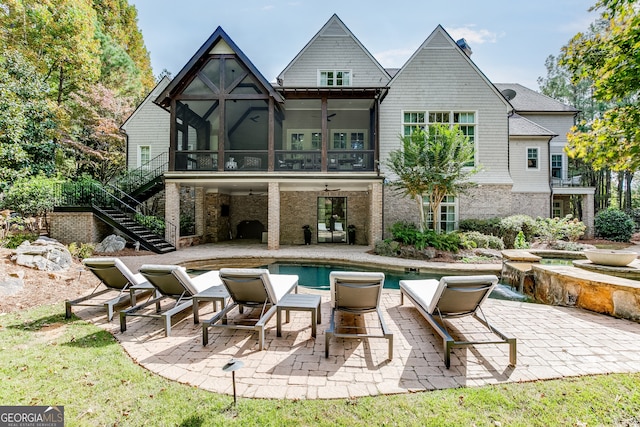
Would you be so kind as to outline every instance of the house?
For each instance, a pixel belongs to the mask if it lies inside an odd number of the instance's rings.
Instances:
[[[174,243],[178,245],[223,241],[238,238],[256,238],[265,240],[271,250],[282,244],[303,244],[303,226],[310,225],[313,243],[350,243],[371,245],[383,238],[394,221],[415,219],[418,215],[415,203],[395,193],[387,183],[394,178],[384,163],[391,151],[400,147],[400,136],[412,127],[440,123],[456,124],[475,142],[475,164],[482,169],[473,179],[479,184],[471,193],[456,198],[448,197],[441,206],[440,218],[443,229],[456,229],[459,219],[504,216],[520,213],[546,217],[566,210],[566,197],[580,193],[588,203],[589,188],[552,186],[552,176],[567,181],[566,161],[562,150],[576,110],[544,97],[544,103],[528,89],[518,85],[498,85],[491,83],[470,58],[471,51],[463,40],[456,42],[439,25],[400,70],[385,70],[338,17],[334,14],[271,84],[221,27],[215,30],[171,82],[162,82],[122,127],[128,135],[128,167],[138,167],[144,159],[168,154],[167,169],[163,174],[165,216],[169,223],[180,224],[188,212],[194,224],[188,236],[181,233]],[[347,225],[355,226],[355,237],[347,234]]]

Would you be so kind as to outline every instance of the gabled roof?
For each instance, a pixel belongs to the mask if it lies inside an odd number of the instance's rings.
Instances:
[[[542,137],[546,137],[550,139],[558,135],[552,131],[541,126],[526,118],[514,113],[509,118],[509,136],[519,136]]]
[[[247,57],[224,31],[220,26],[214,32],[204,43],[171,82],[171,83],[158,97],[154,102],[166,108],[171,96],[185,87],[191,76],[192,70],[200,67],[211,50],[221,41],[225,42],[237,56],[239,61],[248,68],[251,73],[255,76],[267,92],[278,102],[285,102],[280,95]]]
[[[393,85],[394,81],[398,79],[403,73],[407,66],[413,62],[423,49],[427,48],[436,36],[443,35],[449,44],[458,51],[461,56],[478,74],[494,92],[500,100],[504,102],[507,107],[512,107],[508,100],[504,97],[496,87],[477,66],[464,51],[452,38],[442,26],[438,25],[430,35],[398,71],[393,77],[389,83],[389,87]]]
[[[353,40],[365,53],[380,71],[386,75],[389,75],[385,69],[354,35],[337,15],[338,14],[333,14],[327,22],[312,38],[284,69],[278,76],[277,78],[279,82],[282,80],[283,76],[297,61],[318,38],[324,36],[337,35],[335,34],[345,35],[353,39]]]
[[[154,101],[158,96],[169,84],[171,80],[165,75],[156,85],[152,90],[145,98],[136,108],[133,112],[125,121],[120,127],[122,129],[126,128],[128,124],[148,102]]]
[[[496,83],[495,86],[502,92],[505,90],[514,90],[517,95],[509,100],[518,113],[531,112],[564,113],[571,114],[576,114],[580,111],[569,105],[563,103],[543,94],[516,83]]]

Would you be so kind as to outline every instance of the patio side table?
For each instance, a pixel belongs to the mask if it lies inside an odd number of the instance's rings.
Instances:
[[[214,311],[217,311],[217,307],[218,301],[221,305],[221,310],[226,306],[226,302],[229,297],[229,295],[224,285],[215,285],[197,294],[192,297],[193,301],[193,307],[194,323],[197,324],[199,323],[199,301],[212,302]]]
[[[311,333],[312,337],[316,338],[316,324],[321,324],[321,311],[320,307],[321,303],[321,295],[301,294],[287,294],[276,304],[277,312],[277,336],[281,338],[282,314],[283,309],[286,313],[286,323],[290,321],[289,311],[311,311]]]

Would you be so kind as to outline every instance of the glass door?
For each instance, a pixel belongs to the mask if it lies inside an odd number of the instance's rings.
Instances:
[[[317,239],[318,243],[347,243],[347,229],[346,225],[347,211],[347,197],[318,197],[318,207],[317,216],[318,220],[317,229]]]

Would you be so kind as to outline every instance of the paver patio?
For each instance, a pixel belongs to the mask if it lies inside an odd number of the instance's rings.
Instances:
[[[484,305],[485,314],[496,327],[519,340],[517,367],[508,367],[508,345],[486,345],[452,350],[451,369],[445,369],[441,341],[409,301],[400,306],[399,290],[384,290],[382,305],[387,324],[394,334],[394,359],[387,360],[387,342],[383,339],[333,339],[329,359],[324,356],[324,333],[327,328],[330,311],[328,292],[301,288],[299,292],[321,294],[322,320],[314,340],[311,336],[310,317],[308,312],[291,312],[291,322],[283,325],[281,338],[276,337],[276,316],[269,322],[265,340],[266,350],[258,351],[257,335],[243,330],[211,329],[209,346],[203,347],[201,326],[194,324],[190,312],[175,321],[171,337],[165,337],[160,322],[153,319],[141,318],[130,321],[126,332],[120,334],[117,319],[108,324],[101,310],[91,307],[76,311],[77,315],[111,331],[135,361],[151,371],[170,379],[220,393],[232,394],[231,374],[221,370],[232,357],[243,361],[244,367],[236,372],[237,394],[243,397],[304,399],[341,398],[544,379],[593,374],[639,372],[640,368],[640,324],[572,308],[490,299]],[[228,247],[206,244],[198,249],[182,250],[168,255],[122,258],[134,271],[143,263],[179,263],[198,259],[240,256],[241,252],[255,256],[262,251],[261,247]],[[307,257],[340,257],[335,247],[309,249],[302,256],[299,246],[277,251],[265,251],[271,256]],[[467,338],[480,338],[481,330],[472,319],[457,319],[452,324]],[[343,250],[341,256],[353,262],[371,257],[365,247]],[[212,316],[212,303],[201,305],[201,320]],[[383,258],[384,263],[408,261]],[[372,317],[365,320],[368,325],[377,325]]]

